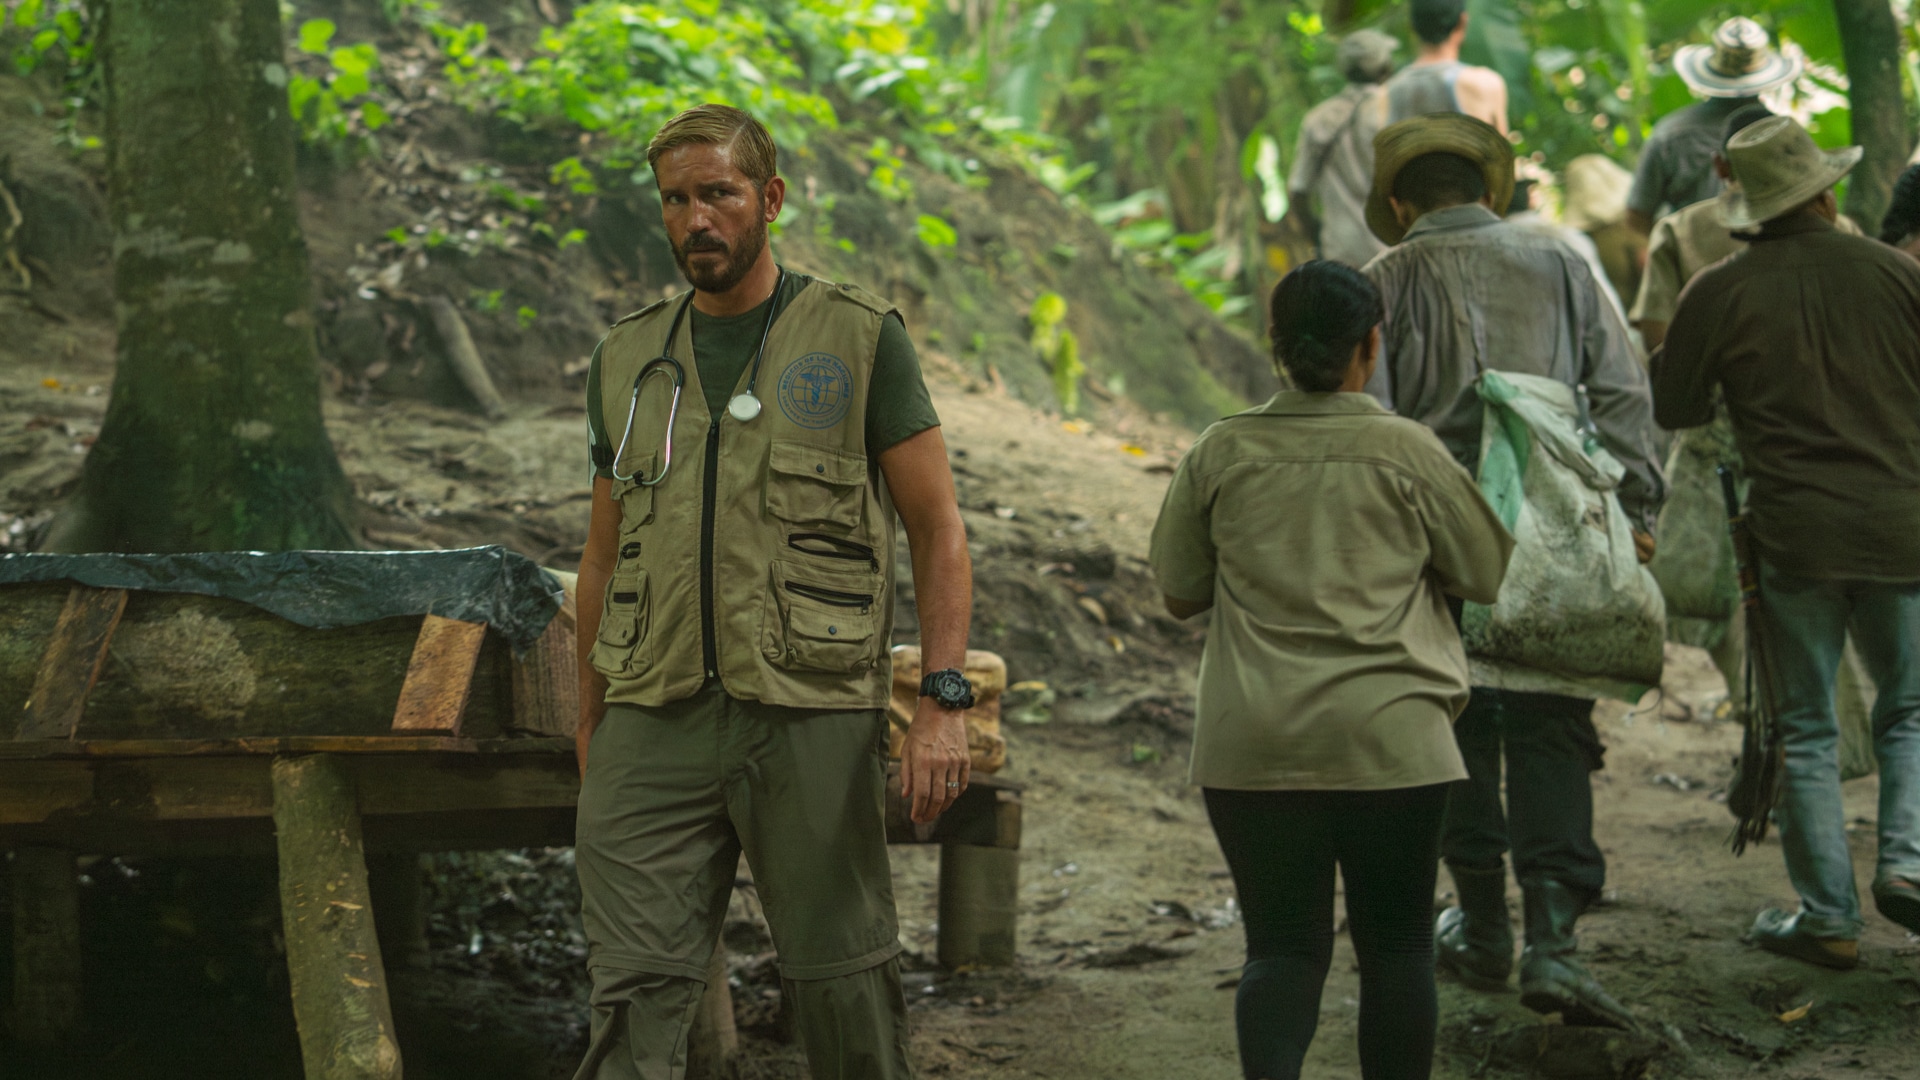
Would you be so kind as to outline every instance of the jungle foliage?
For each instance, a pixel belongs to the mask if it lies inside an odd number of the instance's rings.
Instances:
[[[1410,41],[1404,4],[1375,0],[590,0],[517,39],[513,48],[456,0],[377,0],[390,27],[423,31],[462,105],[570,145],[550,163],[555,191],[588,192],[612,175],[645,186],[644,143],[660,121],[695,101],[726,100],[761,115],[790,149],[804,155],[810,131],[841,128],[870,139],[868,183],[884,197],[904,201],[913,194],[900,166],[907,158],[963,181],[977,182],[990,161],[1021,167],[1110,224],[1118,247],[1173,270],[1193,292],[1229,318],[1246,313],[1262,279],[1286,264],[1284,180],[1302,114],[1342,84],[1333,59],[1340,35],[1370,25]],[[1548,171],[1583,153],[1602,152],[1630,164],[1656,119],[1691,100],[1668,63],[1676,46],[1701,40],[1725,16],[1751,14],[1808,60],[1807,75],[1781,99],[1829,146],[1852,141],[1839,6],[1857,8],[1890,0],[1472,0],[1466,59],[1498,69],[1509,82],[1517,151]],[[326,19],[289,23],[296,72],[287,89],[305,141],[349,154],[379,152],[374,136],[397,106],[385,76],[398,61],[365,42],[344,42]],[[10,0],[6,45],[21,70],[61,62],[76,107],[98,98],[90,46],[94,7],[71,0]],[[1908,0],[1894,0],[1906,131],[1912,132],[1920,39]],[[949,225],[930,216],[918,236],[935,253]]]

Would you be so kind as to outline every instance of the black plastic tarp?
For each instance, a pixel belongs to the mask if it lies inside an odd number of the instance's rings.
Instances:
[[[65,581],[94,587],[199,594],[241,600],[304,626],[320,629],[343,627],[395,616],[429,614],[486,624],[506,637],[517,654],[534,644],[559,608],[564,595],[561,583],[530,560],[496,545],[443,551],[375,552],[308,551],[169,554],[0,554],[0,584]]]

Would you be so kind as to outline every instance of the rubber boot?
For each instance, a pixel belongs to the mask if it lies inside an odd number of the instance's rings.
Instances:
[[[1456,976],[1462,984],[1474,989],[1489,992],[1505,991],[1513,964],[1514,939],[1506,899],[1506,880],[1504,863],[1491,869],[1477,869],[1447,863],[1459,903],[1440,913],[1433,932],[1437,965]]]
[[[1602,1026],[1634,1030],[1639,1026],[1635,1017],[1609,995],[1575,958],[1577,942],[1573,926],[1589,902],[1572,888],[1556,880],[1522,882],[1526,946],[1521,957],[1520,982],[1522,1006],[1541,1014],[1559,1013],[1568,1026]]]

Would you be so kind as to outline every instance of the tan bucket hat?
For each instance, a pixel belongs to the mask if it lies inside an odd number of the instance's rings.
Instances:
[[[1751,97],[1789,82],[1800,76],[1802,64],[1798,59],[1787,57],[1771,48],[1766,31],[1750,18],[1736,17],[1727,20],[1716,29],[1709,44],[1684,46],[1675,51],[1673,62],[1674,70],[1693,91],[1705,97],[1726,98]]]
[[[1562,223],[1585,232],[1624,221],[1633,174],[1602,154],[1586,154],[1575,158],[1566,165],[1562,180],[1563,200]]]
[[[1789,116],[1774,116],[1748,126],[1727,142],[1726,155],[1738,185],[1721,193],[1718,209],[1719,220],[1730,229],[1748,229],[1779,216],[1811,200],[1834,185],[1858,163],[1864,150],[1857,145],[1833,152],[1822,152],[1805,129]]]
[[[1458,113],[1436,113],[1409,118],[1382,129],[1374,138],[1375,164],[1373,184],[1366,203],[1365,216],[1370,230],[1383,242],[1396,245],[1408,231],[1398,221],[1388,200],[1399,171],[1410,161],[1425,154],[1440,152],[1458,155],[1481,167],[1492,206],[1503,209],[1511,202],[1515,176],[1513,146],[1498,130],[1481,120]]]

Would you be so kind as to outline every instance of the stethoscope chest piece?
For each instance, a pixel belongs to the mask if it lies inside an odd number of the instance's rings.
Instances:
[[[763,407],[761,400],[751,392],[735,395],[729,402],[727,411],[732,418],[741,422],[747,422],[759,417]]]

